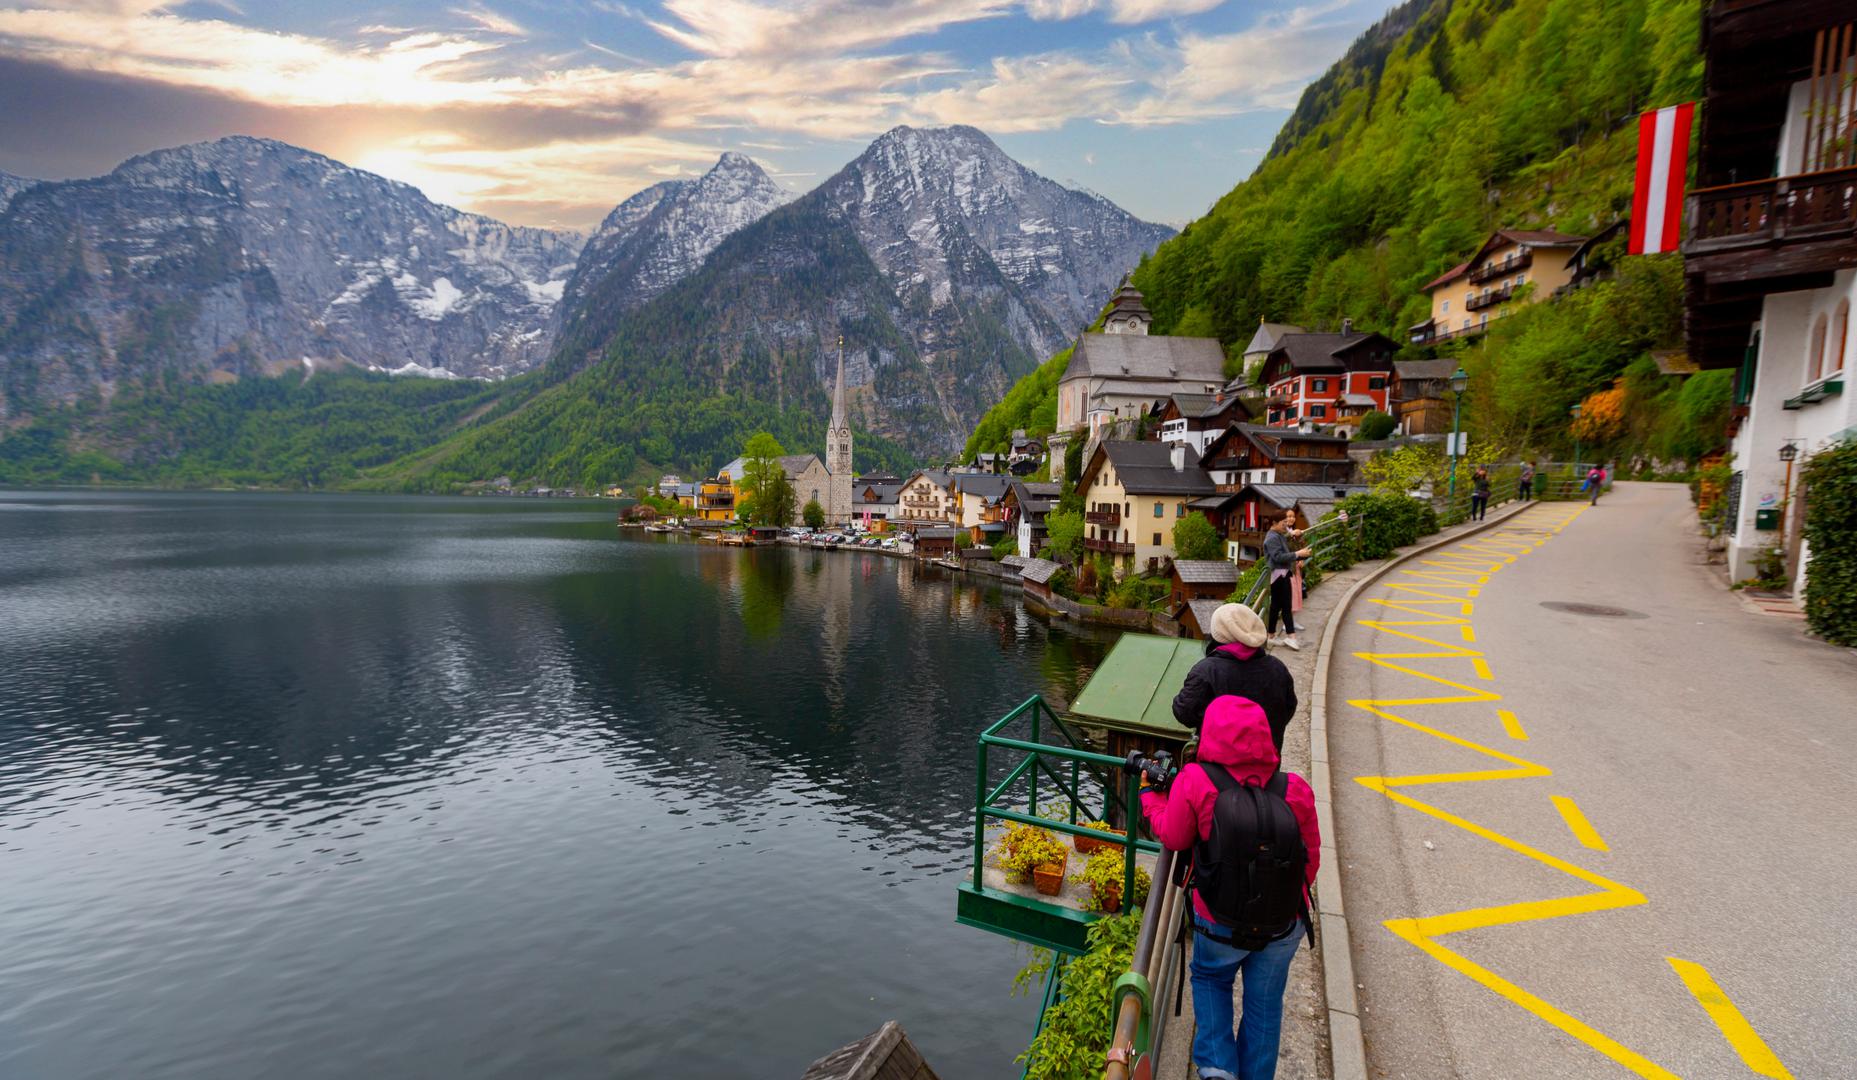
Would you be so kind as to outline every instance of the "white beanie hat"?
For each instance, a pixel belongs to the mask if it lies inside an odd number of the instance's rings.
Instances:
[[[1267,636],[1264,624],[1256,612],[1246,605],[1235,603],[1226,603],[1218,608],[1212,617],[1210,631],[1213,639],[1220,644],[1238,643],[1254,648],[1262,646]]]

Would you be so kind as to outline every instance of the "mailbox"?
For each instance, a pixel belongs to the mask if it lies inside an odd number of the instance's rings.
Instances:
[[[1755,528],[1762,531],[1773,531],[1779,529],[1780,511],[1776,508],[1756,509]]]

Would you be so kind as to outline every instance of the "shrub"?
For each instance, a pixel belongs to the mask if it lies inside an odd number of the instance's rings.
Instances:
[[[1112,1032],[1111,1012],[1113,983],[1132,963],[1134,946],[1140,931],[1140,917],[1132,908],[1123,915],[1097,919],[1088,929],[1089,952],[1073,960],[1064,968],[1061,1000],[1046,1011],[1039,1034],[1015,1062],[1025,1064],[1027,1080],[1096,1080],[1102,1076],[1104,1059]],[[1051,953],[1041,950],[1015,980],[1015,988],[1024,990],[1049,972],[1053,961]]]
[[[826,517],[824,509],[816,499],[810,499],[805,505],[802,511],[802,520],[808,528],[816,530],[824,528]]]
[[[1003,558],[1017,554],[1018,548],[1018,538],[1009,533],[992,545],[992,549],[998,558]]]
[[[1389,437],[1397,427],[1397,422],[1394,417],[1386,413],[1375,410],[1367,413],[1362,419],[1358,434],[1359,440],[1376,441]]]
[[[1439,525],[1437,513],[1428,503],[1390,491],[1377,491],[1348,496],[1339,506],[1353,518],[1360,517],[1362,521],[1358,554],[1361,559],[1380,559],[1389,556],[1394,549],[1414,543],[1422,537],[1438,531]]]
[[[1804,604],[1808,625],[1814,633],[1835,644],[1857,647],[1857,441],[1847,441],[1812,454],[1804,468],[1802,482],[1806,502],[1804,536],[1812,556],[1806,570]]]
[[[956,550],[965,550],[973,546],[973,541],[969,533],[965,531],[957,531],[954,536],[953,545]]]
[[[1104,848],[1092,853],[1080,872],[1072,875],[1072,879],[1089,887],[1091,893],[1084,901],[1085,910],[1102,911],[1101,897],[1108,893],[1119,893],[1124,880],[1125,852],[1119,848]],[[1141,907],[1145,904],[1151,888],[1151,875],[1147,869],[1136,866],[1132,907]]]
[[[1206,516],[1195,510],[1179,520],[1173,528],[1173,545],[1176,559],[1218,561],[1224,557],[1224,544],[1217,531]]]

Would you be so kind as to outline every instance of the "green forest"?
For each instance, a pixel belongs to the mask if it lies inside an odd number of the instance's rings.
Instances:
[[[1547,228],[1589,236],[1630,212],[1638,112],[1694,98],[1700,89],[1699,0],[1409,0],[1361,37],[1334,67],[1309,87],[1257,170],[1140,265],[1133,276],[1155,318],[1153,333],[1218,337],[1233,362],[1261,319],[1333,331],[1344,318],[1397,339],[1430,313],[1422,285],[1468,257],[1496,227]],[[1634,421],[1610,433],[1614,454],[1691,455],[1710,429],[1709,407],[1725,407],[1728,381],[1716,372],[1690,380],[1693,389],[1645,374],[1650,350],[1681,345],[1681,278],[1677,260],[1618,259],[1619,276],[1564,300],[1527,307],[1480,339],[1445,344],[1442,355],[1461,355],[1476,381],[1465,403],[1473,438],[1519,450],[1556,451],[1570,438],[1566,409],[1623,381]],[[1049,431],[1060,364],[1055,357],[981,420],[968,450],[994,449],[1015,426]],[[1434,355],[1408,346],[1402,360]]]

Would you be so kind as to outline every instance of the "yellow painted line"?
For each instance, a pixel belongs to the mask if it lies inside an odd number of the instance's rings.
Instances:
[[[1571,798],[1552,794],[1550,798],[1570,830],[1581,843],[1588,848],[1601,851],[1610,851],[1609,847],[1578,806]]]
[[[1476,639],[1473,626],[1467,625],[1462,625],[1460,629],[1461,636],[1466,643],[1475,643]]]
[[[1749,1069],[1760,1076],[1791,1080],[1791,1074],[1758,1034],[1740,1011],[1701,965],[1674,957],[1666,957],[1670,964]]]
[[[1521,741],[1527,741],[1529,737],[1518,721],[1514,713],[1509,710],[1498,710],[1497,715],[1503,726],[1505,731],[1511,738]]]
[[[1488,664],[1481,656],[1476,656],[1472,661],[1474,667],[1479,677],[1485,680],[1492,680],[1494,677]]]

